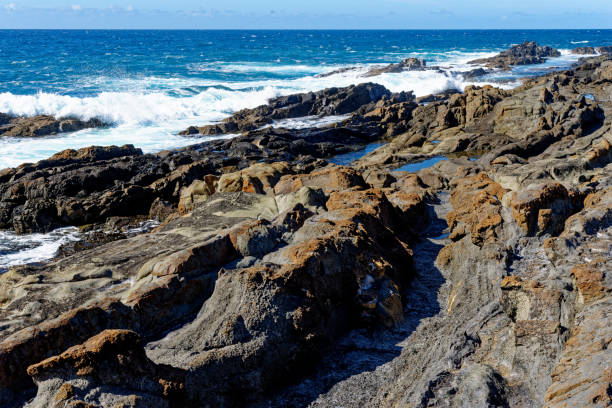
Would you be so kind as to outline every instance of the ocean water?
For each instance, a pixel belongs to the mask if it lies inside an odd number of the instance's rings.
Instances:
[[[378,82],[393,91],[412,91],[418,96],[453,88],[462,90],[466,85],[491,83],[507,88],[518,85],[520,77],[568,67],[580,57],[568,53],[574,47],[612,45],[612,30],[557,30],[386,31],[93,31],[0,30],[0,111],[17,115],[49,114],[58,117],[73,116],[85,119],[98,118],[112,124],[110,128],[89,130],[43,138],[28,139],[0,138],[0,169],[46,158],[63,149],[89,146],[131,143],[149,152],[196,143],[206,139],[184,138],[176,134],[191,125],[201,125],[217,121],[240,109],[257,106],[276,96],[366,82]],[[560,49],[564,54],[541,65],[516,68],[511,72],[497,73],[476,82],[465,81],[459,73],[475,68],[467,64],[469,60],[489,56],[528,39]],[[13,265],[44,261],[53,257],[61,244],[79,238],[78,230],[62,229],[51,233],[20,236],[0,231],[0,272]],[[372,66],[397,62],[406,57],[424,58],[428,65],[442,66],[443,72],[428,71],[387,74],[366,78],[362,76]],[[287,120],[274,125],[296,128],[321,125],[344,119],[340,116],[322,119],[310,117]],[[376,146],[372,144],[363,151],[336,158],[337,163],[348,163]],[[357,70],[324,77],[317,76],[345,67],[358,67]],[[417,171],[421,163],[405,170]]]
[[[85,131],[41,139],[0,139],[0,169],[42,159],[62,149],[88,146],[131,143],[150,152],[201,141],[177,136],[177,132],[191,125],[201,125],[217,121],[237,110],[262,104],[271,97],[369,81],[381,83],[393,91],[410,90],[421,96],[449,88],[462,89],[471,82],[465,82],[458,73],[472,68],[465,63],[469,60],[490,55],[528,39],[565,50],[563,57],[553,59],[542,66],[524,68],[484,79],[481,83],[503,82],[504,87],[514,86],[519,76],[539,74],[546,69],[567,67],[578,58],[567,51],[575,46],[612,44],[612,31],[601,30],[535,31],[476,30],[470,31],[107,31],[0,30],[0,111],[20,115],[49,114],[59,117],[74,116],[85,119],[96,117],[113,124],[109,129]],[[361,75],[372,65],[393,63],[410,56],[425,58],[429,65],[444,66],[444,73],[431,71],[385,74],[365,79]],[[359,70],[320,78],[316,75],[348,66],[359,66]],[[313,123],[294,120],[282,125],[299,127]]]

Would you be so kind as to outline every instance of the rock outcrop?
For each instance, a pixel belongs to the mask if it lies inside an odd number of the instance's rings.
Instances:
[[[521,65],[526,65],[543,63],[548,57],[557,57],[561,55],[559,51],[553,48],[546,46],[540,46],[534,42],[524,42],[498,54],[492,57],[474,60],[469,62],[471,64],[479,64],[484,65],[489,68],[508,69],[512,66]]]
[[[612,46],[603,46],[601,47],[597,47],[596,50],[598,53],[603,54],[612,54]]]
[[[396,64],[390,64],[386,66],[378,68],[374,68],[368,71],[364,76],[369,77],[377,76],[384,73],[399,73],[405,71],[418,71],[427,69],[426,62],[425,60],[416,58],[407,58]]]
[[[351,117],[331,128],[293,130],[269,128],[250,131],[234,139],[215,141],[149,156],[130,146],[65,151],[44,161],[0,172],[1,225],[23,230],[45,230],[46,226],[93,222],[119,229],[135,220],[128,215],[160,214],[161,224],[148,233],[127,236],[68,252],[48,264],[14,267],[0,276],[0,405],[8,407],[102,407],[113,406],[172,407],[455,407],[607,407],[611,400],[610,308],[612,297],[612,63],[603,56],[582,61],[575,69],[531,79],[512,91],[480,86],[435,98],[427,105],[390,98],[367,102],[354,109]],[[348,166],[330,165],[325,159],[351,150],[384,136],[389,142]],[[398,166],[428,159],[435,163],[416,172],[398,171]]]
[[[584,47],[578,47],[573,49],[572,52],[573,54],[584,55],[589,55],[597,53],[594,47],[586,46],[582,46]]]
[[[271,99],[268,104],[252,109],[241,110],[218,124],[199,127],[191,127],[179,134],[184,135],[202,134],[208,135],[240,133],[259,128],[263,126],[272,124],[275,120],[309,116],[343,115],[352,113],[365,105],[375,103],[384,98],[391,98],[392,94],[383,86],[371,83],[367,83],[343,88],[331,88],[320,91],[280,97]],[[402,94],[398,96],[403,100],[407,100],[411,96]]]
[[[183,191],[199,180],[207,180],[240,170],[258,162],[262,171],[268,171],[265,164],[277,161],[290,161],[290,166],[281,170],[270,170],[279,176],[290,171],[311,171],[316,164],[316,160],[356,150],[379,137],[377,129],[362,129],[339,126],[325,129],[287,130],[268,128],[252,132],[230,140],[218,140],[173,151],[146,155],[132,146],[114,147],[94,147],[61,152],[46,160],[0,171],[0,228],[9,228],[21,233],[47,231],[66,225],[80,226],[95,223],[105,223],[109,217],[137,217],[149,215],[166,214],[176,209],[182,197],[191,194]],[[221,191],[231,191],[229,174],[221,182]],[[253,191],[262,192],[267,181],[260,185],[252,185]]]
[[[63,118],[57,119],[51,116],[45,115],[40,115],[29,117],[14,116],[0,113],[0,137],[22,137],[27,138],[54,135],[59,133],[76,131],[89,128],[100,128],[108,125],[97,119],[91,119],[86,121],[75,118]]]

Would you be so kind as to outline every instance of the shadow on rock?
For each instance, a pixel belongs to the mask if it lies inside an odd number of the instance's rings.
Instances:
[[[417,274],[403,292],[404,306],[404,320],[391,329],[379,328],[360,328],[353,330],[322,352],[324,358],[306,369],[302,378],[289,384],[281,384],[260,401],[249,406],[253,408],[294,406],[295,407],[318,406],[316,400],[322,394],[333,392],[334,388],[342,386],[342,382],[352,377],[362,377],[355,384],[369,384],[361,390],[350,390],[350,393],[341,392],[342,398],[355,399],[366,389],[371,389],[372,382],[386,382],[385,365],[400,355],[403,348],[403,341],[412,334],[423,320],[436,315],[442,310],[437,296],[439,290],[445,282],[445,278],[434,264],[438,253],[445,246],[439,241],[446,238],[447,223],[441,214],[436,214],[438,205],[428,207],[431,222],[423,234],[422,240],[414,245],[414,263]],[[342,407],[342,401],[335,401]]]

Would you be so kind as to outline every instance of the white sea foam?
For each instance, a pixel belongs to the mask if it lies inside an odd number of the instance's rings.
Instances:
[[[199,72],[214,72],[237,73],[251,73],[255,72],[260,73],[264,72],[269,73],[289,74],[296,73],[321,73],[321,66],[303,65],[277,65],[267,64],[245,63],[202,63],[200,64],[192,64],[187,67],[192,71]]]
[[[81,98],[70,96],[45,93],[39,93],[35,95],[16,95],[9,93],[0,93],[0,112],[30,116],[42,114],[52,115],[58,118],[72,116],[84,119],[97,118],[117,125],[126,124],[152,125],[172,121],[190,119],[198,117],[202,120],[214,120],[239,108],[256,106],[262,104],[278,93],[276,89],[268,87],[250,92],[238,92],[225,89],[211,88],[195,96],[180,98],[161,93],[104,92],[97,96]]]
[[[264,127],[270,127],[270,126],[287,128],[292,129],[302,129],[312,127],[323,127],[331,124],[340,122],[350,117],[350,115],[333,115],[324,117],[312,116],[279,120],[270,125]]]
[[[76,241],[80,239],[80,233],[77,228],[70,227],[66,228],[61,228],[47,234],[39,234],[17,235],[9,231],[0,231],[0,273],[12,266],[24,264],[43,262],[53,258],[56,254],[61,245],[72,241]]]

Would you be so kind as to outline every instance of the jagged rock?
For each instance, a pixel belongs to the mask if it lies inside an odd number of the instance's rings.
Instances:
[[[396,64],[390,64],[384,67],[378,68],[374,68],[368,71],[363,77],[370,77],[377,76],[384,73],[398,73],[404,71],[424,70],[427,69],[425,60],[416,58],[407,58]]]
[[[310,116],[344,115],[355,111],[364,105],[374,103],[383,98],[391,98],[391,92],[381,85],[370,83],[355,85],[344,88],[331,88],[320,91],[301,94],[297,94],[271,99],[268,104],[252,109],[241,110],[218,124],[199,127],[192,127],[180,133],[182,135],[202,134],[209,135],[232,133],[238,133],[256,129],[265,125],[271,124],[274,120]]]
[[[477,68],[466,72],[463,72],[461,75],[466,79],[472,79],[476,78],[481,77],[489,73],[488,71],[482,68]]]
[[[491,68],[509,69],[511,66],[518,65],[525,65],[542,63],[549,57],[557,57],[561,55],[559,51],[553,48],[546,46],[540,46],[534,42],[525,42],[523,43],[512,47],[508,50],[504,51],[493,57],[474,60],[469,62],[471,64],[481,64]]]
[[[501,227],[503,223],[501,201],[506,192],[503,188],[488,177],[484,172],[476,176],[468,177],[459,181],[451,196],[451,203],[454,209],[447,216],[451,240],[457,240],[470,233],[472,242],[480,246],[488,242],[494,242],[501,237]]]
[[[220,405],[236,405],[251,400],[285,376],[307,364],[308,359],[318,354],[317,350],[350,326],[352,322],[393,324],[400,320],[402,312],[399,286],[409,280],[411,252],[408,246],[388,230],[401,216],[379,189],[332,194],[327,204],[329,212],[308,218],[294,234],[288,244],[262,257],[264,263],[245,269],[222,271],[215,285],[215,291],[192,323],[171,333],[163,339],[149,345],[148,355],[155,361],[171,363],[175,366],[189,368],[186,383],[193,399],[205,398]],[[262,234],[270,238],[271,225],[258,222],[236,232],[236,242],[243,236],[250,242],[260,242],[254,248],[240,244],[243,253],[257,256],[271,249],[261,247],[271,238],[261,239]],[[377,246],[384,242],[387,249]],[[389,257],[380,257],[384,251]]]
[[[119,330],[106,330],[84,342],[67,350],[58,356],[52,357],[29,367],[28,372],[38,386],[38,392],[34,400],[28,403],[27,407],[59,407],[84,405],[97,406],[108,406],[163,407],[178,406],[185,401],[184,390],[184,373],[170,366],[158,366],[147,359],[139,335],[131,331]]]
[[[610,46],[605,46],[601,47],[597,47],[596,50],[598,53],[603,54],[612,54],[612,47]]]
[[[59,134],[57,133],[72,132],[88,128],[96,128],[109,126],[98,119],[91,119],[86,121],[75,118],[63,118],[57,119],[51,116],[41,115],[30,117],[20,117],[4,114],[0,114],[0,137],[38,137]]]
[[[585,55],[595,54],[596,52],[594,47],[586,46],[582,46],[584,47],[579,47],[575,48],[570,52],[574,53],[572,54]]]
[[[565,221],[572,212],[572,204],[567,189],[562,185],[558,183],[549,183],[531,186],[526,189],[519,192],[511,192],[507,197],[507,202],[517,223],[523,230],[526,234],[545,233],[558,234],[564,229]]]
[[[289,175],[281,177],[277,184],[275,185],[274,190],[276,194],[288,194],[299,190],[304,187],[319,188],[326,192],[341,190],[354,187],[359,188],[365,188],[366,184],[359,172],[347,167],[338,167],[336,168],[331,167],[315,171],[309,174]]]
[[[326,73],[320,74],[315,75],[316,78],[324,78],[335,75],[339,74],[354,71],[358,69],[355,67],[344,67]]]
[[[272,164],[262,163],[257,163],[243,170],[233,173],[229,173],[222,175],[218,182],[218,191],[223,192],[233,192],[242,191],[261,194],[274,193],[274,187],[281,177],[292,172],[292,170],[288,163],[282,162],[270,163]]]
[[[230,140],[217,140],[169,152],[145,155],[133,146],[113,147],[95,147],[65,151],[34,164],[27,164],[0,172],[0,228],[10,228],[19,233],[49,231],[62,226],[77,226],[104,222],[108,217],[149,215],[154,202],[161,200],[167,204],[164,213],[169,214],[181,203],[181,213],[189,212],[190,201],[204,199],[211,193],[210,182],[205,186],[193,186],[193,193],[185,189],[206,176],[219,177],[226,173],[236,172],[258,163],[254,169],[279,166],[269,162],[288,161],[294,170],[311,171],[316,164],[315,158],[328,157],[356,149],[377,137],[377,133],[355,131],[340,127],[325,129],[309,129],[302,131],[264,129]],[[229,174],[221,182],[220,191],[235,191],[224,184],[229,181]],[[286,169],[278,172],[273,178],[288,173]],[[251,187],[259,192],[263,185]],[[265,182],[252,179],[253,183]]]

